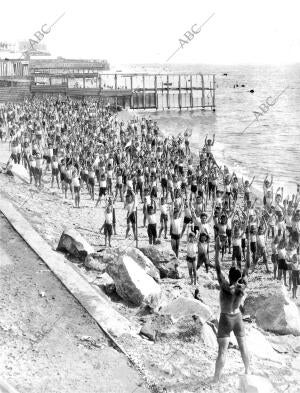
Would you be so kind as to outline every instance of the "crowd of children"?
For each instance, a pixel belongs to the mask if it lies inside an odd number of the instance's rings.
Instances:
[[[274,193],[273,178],[267,176],[264,181],[262,202],[254,198],[251,188],[255,178],[250,181],[238,178],[237,173],[230,173],[227,167],[220,167],[213,156],[214,137],[210,139],[206,137],[198,155],[192,153],[190,147],[191,129],[172,137],[163,137],[157,123],[150,118],[135,118],[125,122],[119,120],[117,115],[94,100],[77,100],[46,97],[27,100],[20,104],[6,104],[0,110],[0,126],[2,138],[10,141],[11,157],[9,163],[22,164],[27,168],[31,182],[42,189],[44,175],[51,172],[51,186],[60,188],[65,198],[71,197],[78,209],[81,205],[81,192],[87,192],[91,199],[105,208],[105,221],[101,229],[104,233],[106,245],[110,246],[116,231],[116,201],[122,201],[127,214],[126,221],[126,239],[131,232],[137,237],[137,221],[142,222],[151,245],[155,245],[170,237],[172,249],[178,258],[181,251],[181,240],[187,236],[185,256],[192,285],[197,283],[197,271],[203,264],[207,272],[212,265],[214,251],[211,245],[217,235],[219,240],[221,259],[231,254],[232,265],[241,270],[246,248],[249,244],[253,271],[261,258],[269,273],[271,260],[273,266],[274,279],[282,280],[292,291],[293,297],[297,297],[297,287],[300,283],[299,274],[300,194],[299,186],[293,196],[285,196],[282,187]],[[137,217],[137,205],[143,204],[141,221]]]

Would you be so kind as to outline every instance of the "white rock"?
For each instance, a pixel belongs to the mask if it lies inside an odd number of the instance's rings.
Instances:
[[[282,363],[282,358],[279,354],[275,352],[271,345],[260,331],[252,327],[246,331],[246,342],[248,349],[253,355],[262,359],[272,360],[276,362]]]
[[[244,376],[240,376],[240,389],[242,393],[273,393],[274,391],[273,385],[271,383],[267,378],[261,376],[253,375],[242,375]]]
[[[108,265],[107,270],[108,274],[112,277],[115,283],[117,293],[124,299],[138,306],[142,304],[146,304],[154,308],[158,306],[161,294],[160,286],[156,283],[154,279],[147,274],[131,257],[127,255],[120,256],[116,262],[112,262]]]
[[[300,335],[300,315],[296,305],[290,298],[285,287],[273,281],[270,283],[266,283],[260,286],[259,288],[249,292],[244,305],[246,313],[253,315],[256,319],[257,325],[267,331],[271,331],[280,334],[287,334]]]
[[[201,302],[195,299],[181,296],[174,300],[166,306],[161,308],[159,311],[160,314],[165,315],[170,315],[175,322],[185,316],[190,316],[195,315],[199,316],[202,323],[204,323],[211,318],[212,314],[210,308]]]
[[[67,251],[72,255],[81,259],[85,259],[86,256],[95,252],[94,248],[85,240],[81,234],[74,229],[70,228],[65,230],[62,234],[57,248],[58,251]]]
[[[120,255],[125,254],[129,256],[150,276],[158,282],[160,281],[160,275],[158,270],[151,261],[143,252],[138,249],[134,247],[127,247],[125,248],[120,248],[119,251]]]
[[[11,173],[16,177],[20,179],[24,182],[26,183],[30,183],[30,177],[28,172],[23,165],[19,164],[12,164],[10,168]]]

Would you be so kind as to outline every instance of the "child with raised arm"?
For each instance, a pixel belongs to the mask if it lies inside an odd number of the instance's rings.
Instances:
[[[149,205],[147,214],[148,218],[148,228],[147,230],[149,241],[150,246],[151,244],[155,245],[156,244],[157,234],[157,227],[156,208],[156,202],[154,198],[155,197],[152,197],[150,207]]]
[[[271,181],[268,180],[268,176],[270,176],[267,174],[263,184],[263,191],[264,195],[263,202],[265,206],[267,203],[267,198],[268,198],[272,197],[273,200],[273,176],[272,174],[271,177]]]
[[[197,269],[197,270],[204,264],[206,272],[207,274],[208,272],[209,265],[211,268],[212,266],[209,261],[209,237],[206,232],[201,232],[199,233],[198,250]]]
[[[130,227],[131,225],[134,236],[135,241],[136,239],[136,211],[135,213],[136,207],[136,196],[132,191],[131,193],[126,195],[125,198],[124,208],[126,209],[127,213],[127,226],[125,238],[126,240],[130,231]]]
[[[196,285],[197,283],[197,265],[196,261],[197,251],[197,243],[195,238],[195,234],[192,232],[188,232],[187,239],[187,257],[186,257],[189,274],[191,280],[190,284],[192,285]]]
[[[74,169],[72,173],[72,179],[71,186],[74,191],[75,201],[75,208],[79,208],[80,202],[80,180],[79,175],[76,169]]]
[[[251,187],[254,181],[255,177],[255,175],[250,183],[247,179],[244,183],[243,177],[242,179],[242,183],[244,191],[244,201],[246,202],[250,200],[250,193]]]
[[[168,217],[168,213],[169,207],[164,197],[162,197],[160,203],[160,208],[161,212],[160,219],[160,223],[161,225],[159,233],[159,238],[160,238],[163,231],[164,231],[165,237],[164,235],[164,239],[167,239],[167,229]]]
[[[183,226],[181,234],[181,238],[182,237],[184,233],[187,226],[188,225],[192,223],[192,216],[190,203],[185,199],[184,202],[184,217]]]
[[[240,221],[237,216],[233,221],[232,238],[232,266],[236,267],[237,266],[241,271],[242,251],[242,239],[243,235],[245,232],[241,225]]]
[[[271,260],[273,264],[273,275],[274,279],[277,279],[278,263],[278,249],[279,239],[277,235],[273,240],[271,244]]]
[[[172,249],[178,259],[180,242],[181,232],[181,208],[175,208],[173,202],[172,205],[170,212],[170,217],[171,221],[170,225],[171,245]]]
[[[107,239],[109,247],[111,247],[111,241],[113,226],[113,208],[111,204],[108,204],[105,208],[105,220],[100,230],[100,234],[104,228],[105,242],[105,248],[107,245]]]
[[[285,286],[289,286],[288,285],[286,281],[286,277],[287,265],[286,260],[287,256],[286,247],[286,243],[285,239],[281,239],[278,245],[278,279],[280,282],[283,275],[283,277]]]
[[[263,258],[264,265],[265,263],[267,273],[271,273],[270,272],[268,265],[267,257],[266,244],[266,231],[267,231],[265,223],[260,223],[262,224],[258,227],[257,240],[257,253],[254,262],[253,270],[254,270],[257,264],[259,259]]]
[[[292,297],[295,299],[297,299],[297,288],[299,284],[300,286],[300,269],[299,256],[296,254],[294,254],[292,258],[291,264],[292,282]]]
[[[219,322],[217,335],[219,348],[218,355],[215,368],[214,381],[218,382],[225,364],[226,353],[230,339],[230,333],[233,331],[237,339],[242,358],[245,368],[245,374],[249,374],[250,361],[245,339],[245,331],[240,308],[243,301],[244,293],[247,282],[246,280],[250,264],[249,252],[247,252],[247,258],[245,267],[243,272],[231,266],[227,281],[222,273],[219,258],[219,251],[220,247],[219,238],[217,235],[216,242],[215,262],[217,275],[220,286],[220,302],[221,312]]]

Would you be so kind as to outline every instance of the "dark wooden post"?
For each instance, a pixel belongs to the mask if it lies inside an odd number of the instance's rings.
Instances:
[[[133,103],[134,105],[133,98],[133,77],[131,74],[130,79],[131,92],[130,101],[130,106],[132,110],[133,108]]]
[[[156,111],[158,108],[158,100],[157,85],[157,76],[155,73],[154,85],[155,83],[155,101]]]
[[[167,76],[167,108],[170,109],[169,94],[169,73]]]
[[[193,86],[192,75],[190,75],[190,91],[191,89],[190,98],[190,103],[192,109],[193,107]]]
[[[181,76],[179,73],[178,78],[178,89],[179,87],[178,102],[179,108],[181,111],[182,105],[182,100],[181,85]]]
[[[147,108],[146,107],[146,103],[145,100],[146,102],[145,89],[145,76],[143,73],[143,109]]]
[[[202,94],[201,105],[204,109],[205,105],[205,99],[204,80],[203,74],[201,74],[202,88]]]
[[[213,108],[211,109],[215,110],[215,85],[216,87],[215,73],[213,76]]]

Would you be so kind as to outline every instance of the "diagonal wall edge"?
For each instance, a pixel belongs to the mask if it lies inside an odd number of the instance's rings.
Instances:
[[[115,310],[109,303],[105,295],[101,296],[101,292],[92,287],[86,279],[74,269],[71,262],[65,259],[64,256],[52,250],[50,246],[33,228],[29,223],[15,208],[7,199],[0,195],[0,210],[16,231],[36,254],[40,257],[53,273],[62,283],[67,289],[79,302],[112,340],[117,344],[111,336],[118,337],[124,334],[129,334],[135,336],[137,333],[129,321]]]

